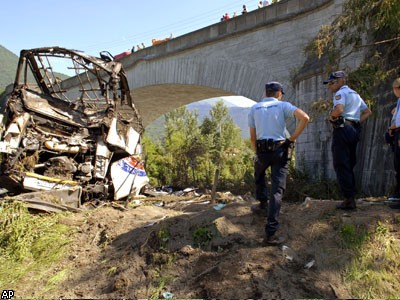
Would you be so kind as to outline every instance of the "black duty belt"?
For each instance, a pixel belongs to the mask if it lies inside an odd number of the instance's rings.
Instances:
[[[277,149],[286,141],[282,140],[277,141],[270,139],[263,139],[261,140],[257,140],[256,143],[256,148],[258,153],[269,152],[275,151]]]
[[[345,119],[344,124],[353,126],[357,127],[360,126],[360,122],[358,121],[356,121]]]

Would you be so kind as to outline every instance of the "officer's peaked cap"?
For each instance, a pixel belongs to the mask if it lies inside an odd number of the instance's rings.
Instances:
[[[278,82],[272,81],[274,82],[269,82],[265,85],[266,91],[270,91],[274,92],[281,91],[283,95],[284,93],[283,88],[282,84],[281,84]]]
[[[346,73],[343,71],[334,71],[336,72],[332,72],[329,76],[323,83],[323,84],[327,84],[332,81],[339,78],[342,78],[346,77]]]

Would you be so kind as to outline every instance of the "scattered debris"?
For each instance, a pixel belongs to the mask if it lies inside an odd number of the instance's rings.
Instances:
[[[186,188],[183,190],[174,191],[172,187],[168,186],[163,187],[159,187],[153,188],[148,185],[144,189],[143,193],[146,195],[156,197],[168,195],[183,196],[190,196],[197,197],[201,196],[201,195],[197,193],[195,188],[191,187],[190,188]]]
[[[311,260],[311,261],[307,263],[304,267],[305,269],[309,269],[314,265],[315,261],[316,260]]]
[[[151,227],[158,223],[159,222],[165,219],[166,217],[167,219],[167,216],[163,216],[163,217],[148,224],[142,227]]]
[[[302,202],[302,207],[309,208],[311,204],[312,199],[310,197],[306,197],[303,203]]]
[[[213,208],[218,211],[222,209],[227,205],[223,203],[218,203],[220,204],[215,205]]]
[[[163,292],[162,295],[164,299],[172,299],[173,298],[173,294],[170,292]]]
[[[282,252],[284,257],[289,261],[294,261],[296,257],[296,253],[289,247],[285,245],[283,245],[282,248]]]
[[[25,202],[27,207],[32,209],[49,212],[55,212],[68,211],[77,212],[82,210],[81,208],[80,201],[76,201],[76,199],[80,199],[82,191],[82,187],[77,186],[70,189],[65,189],[45,191],[34,192],[22,194],[9,198],[12,200],[19,200]]]

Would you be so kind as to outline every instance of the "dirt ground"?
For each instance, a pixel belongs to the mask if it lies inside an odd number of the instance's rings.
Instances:
[[[160,199],[144,198],[136,206],[125,209],[122,205],[106,205],[65,218],[61,221],[77,230],[70,254],[63,264],[54,267],[54,273],[67,268],[69,277],[44,294],[29,288],[18,293],[21,297],[70,298],[192,298],[216,298],[231,299],[260,298],[268,299],[287,298],[352,298],[351,290],[343,281],[343,272],[351,261],[353,253],[344,247],[338,232],[343,223],[364,226],[375,226],[378,220],[395,223],[400,211],[389,208],[377,199],[358,200],[357,211],[345,212],[334,209],[338,201],[308,199],[302,203],[283,203],[281,211],[281,233],[288,237],[283,246],[262,246],[265,221],[264,217],[252,214],[249,207],[256,202],[250,197],[221,194],[216,204],[209,203],[210,197],[164,197]],[[288,254],[282,250],[288,248],[293,252]],[[396,235],[400,226],[394,224]]]

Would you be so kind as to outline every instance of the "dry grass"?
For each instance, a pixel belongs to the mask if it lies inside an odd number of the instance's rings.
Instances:
[[[56,264],[63,258],[69,244],[72,232],[69,227],[58,223],[58,221],[64,214],[41,215],[37,214],[31,214],[28,210],[21,202],[1,201],[0,220],[0,266],[0,286],[10,289],[15,289],[16,285],[20,287],[20,281],[27,277],[30,280],[40,282],[46,291],[66,276],[66,270],[59,270],[53,273],[49,272],[49,266]]]

